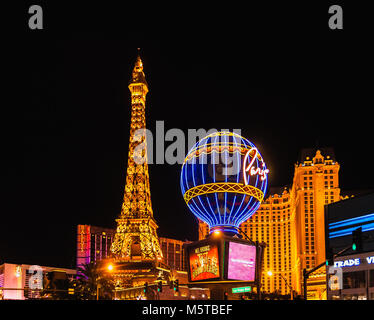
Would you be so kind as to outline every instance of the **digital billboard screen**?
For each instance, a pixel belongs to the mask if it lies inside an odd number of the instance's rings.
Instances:
[[[218,248],[217,244],[205,244],[200,246],[191,248],[189,252],[190,281],[195,281],[211,279],[220,278],[219,263],[219,259]]]
[[[232,280],[255,281],[256,261],[256,246],[250,245],[234,242],[229,242],[228,259],[228,269],[227,278]]]

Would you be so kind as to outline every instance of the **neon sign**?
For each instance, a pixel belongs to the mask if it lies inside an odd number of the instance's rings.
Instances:
[[[253,166],[257,156],[258,156],[258,149],[253,147],[247,152],[244,158],[244,167],[243,176],[245,184],[248,185],[249,182],[247,173],[248,171],[251,176],[258,174],[261,178],[261,182],[265,180],[267,176],[265,176],[269,173],[269,169],[265,168],[265,164],[263,160],[261,159],[261,168],[258,167],[256,168]],[[254,154],[248,165],[246,166],[247,163],[251,153],[253,153],[254,151]]]
[[[364,258],[360,259],[361,258],[357,258],[353,259],[349,259],[340,261],[335,261],[334,263],[334,267],[344,267],[359,266],[361,263],[363,259],[364,262]],[[369,256],[365,258],[367,264],[374,264],[374,256]]]
[[[347,267],[356,266],[360,265],[360,259],[358,258],[354,259],[350,259],[342,261],[338,261],[334,262],[334,267]]]
[[[219,262],[218,249],[217,245],[207,245],[195,248],[190,252],[189,259],[190,263],[191,281],[205,280],[208,279],[217,278],[220,276],[219,269]]]
[[[256,251],[256,247],[234,242],[229,242],[228,267],[228,279],[238,280],[255,281],[255,273]]]
[[[234,133],[222,131],[207,136],[199,141],[188,153],[181,169],[180,184],[182,193],[187,206],[196,217],[208,224],[211,233],[216,229],[230,233],[238,233],[238,229],[241,223],[245,221],[254,214],[259,207],[266,193],[268,182],[267,175],[269,171],[259,151],[252,142]]]

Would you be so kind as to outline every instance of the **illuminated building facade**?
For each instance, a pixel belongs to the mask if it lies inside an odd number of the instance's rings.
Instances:
[[[335,258],[332,267],[341,268],[340,274],[332,272],[328,275],[328,300],[374,300],[374,195],[373,190],[371,190],[335,203],[328,204],[325,209],[327,225],[326,232],[326,252],[331,252],[331,254],[336,254],[348,248],[343,255]],[[355,239],[356,246],[354,251],[352,244],[354,238],[352,232],[361,227],[361,241]]]
[[[110,258],[111,254],[110,248],[116,232],[116,229],[105,228],[88,225],[77,225],[77,267],[81,266],[88,263]],[[189,241],[183,241],[175,239],[163,237],[160,237],[159,240],[164,259],[164,263],[174,270],[183,271],[187,271],[187,264],[185,250],[185,245],[191,242]]]
[[[266,242],[268,246],[265,250],[263,265],[262,291],[269,292],[277,292],[281,294],[290,294],[291,288],[299,295],[302,291],[302,268],[311,269],[325,260],[325,238],[324,205],[341,200],[338,176],[340,165],[336,162],[333,150],[329,148],[321,148],[321,150],[311,149],[302,149],[299,161],[295,166],[292,187],[277,191],[271,190],[269,195],[262,203],[257,212],[239,227],[252,241]],[[321,268],[310,276],[308,283],[308,299],[326,299],[326,277],[325,268]],[[207,225],[199,222],[199,238],[203,239],[207,234]]]
[[[173,239],[168,238],[160,237],[160,244],[164,259],[165,264],[168,265],[171,269],[181,271],[186,271],[187,269],[186,252],[185,245],[191,242],[189,241],[184,241]]]
[[[77,267],[93,262],[100,260],[109,258],[111,254],[110,248],[115,234],[115,229],[104,228],[88,225],[77,225],[77,259],[76,261]]]
[[[42,266],[37,266],[41,273],[40,278],[36,277],[37,273],[35,273],[35,266],[24,264],[3,263],[0,267],[0,300],[16,300],[35,299],[40,298],[40,291],[43,287],[44,278],[48,272],[53,272],[55,271],[64,273],[70,280],[75,278],[76,274],[76,269],[71,269]],[[38,285],[36,287],[41,289],[30,288],[30,282]]]

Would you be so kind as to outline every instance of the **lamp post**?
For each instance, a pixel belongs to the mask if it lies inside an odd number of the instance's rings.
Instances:
[[[279,273],[282,279],[283,279],[290,290],[290,299],[293,300],[293,290],[292,286],[290,286],[286,279],[282,274],[283,273],[277,272],[278,273]],[[273,275],[273,273],[270,269],[268,272],[267,270],[267,275],[270,277],[274,276]]]
[[[96,300],[99,300],[99,282],[100,278],[99,274],[96,278]]]
[[[256,242],[255,242],[248,237],[239,227],[238,229],[239,233],[243,235],[244,235],[245,238],[250,242],[252,243],[250,244],[256,245]]]
[[[97,275],[96,280],[96,300],[99,300],[99,288],[101,287],[99,283],[99,281],[102,277],[99,276],[101,275]],[[108,272],[112,272],[114,268],[112,263],[110,263],[105,267],[107,268],[102,267],[98,269],[100,270],[107,270]]]
[[[285,281],[286,285],[289,287],[290,291],[290,299],[293,300],[293,290],[292,286],[290,286],[286,279],[282,274],[281,272],[280,274],[281,278]]]

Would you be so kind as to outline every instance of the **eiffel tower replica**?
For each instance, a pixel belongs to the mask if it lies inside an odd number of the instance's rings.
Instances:
[[[156,231],[158,227],[154,218],[151,202],[147,155],[145,108],[146,95],[148,91],[148,87],[143,70],[143,62],[138,54],[133,70],[132,77],[128,86],[131,93],[131,115],[130,136],[126,183],[120,217],[116,219],[117,225],[116,233],[111,247],[111,251],[115,267],[114,273],[118,286],[124,288],[142,285],[146,282],[150,283],[160,277],[160,267],[163,263],[163,257]]]

